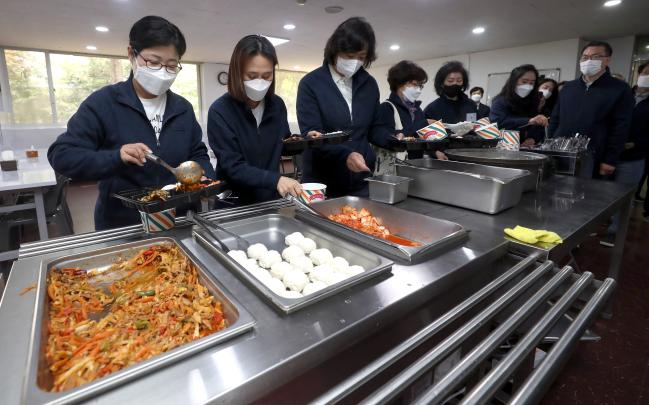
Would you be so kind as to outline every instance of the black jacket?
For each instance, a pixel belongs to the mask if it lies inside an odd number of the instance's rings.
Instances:
[[[158,187],[177,182],[172,174],[155,163],[148,162],[142,167],[124,164],[120,157],[121,145],[133,143],[144,143],[157,155],[174,167],[187,160],[197,161],[203,168],[207,177],[215,177],[202,137],[202,131],[197,121],[191,104],[184,98],[168,91],[162,127],[158,143],[153,129],[133,86],[131,77],[127,81],[107,86],[91,94],[80,106],[78,110],[68,121],[67,130],[49,147],[48,158],[55,171],[76,180],[99,180],[99,194],[94,213],[95,228],[99,230],[135,224],[141,220],[137,209],[125,207],[111,194],[126,190],[142,188],[146,186]]]
[[[250,204],[279,198],[276,188],[280,177],[279,168],[283,143],[283,138],[291,135],[287,119],[287,111],[283,101],[279,96],[266,97],[263,115],[259,127],[249,106],[236,100],[227,93],[211,104],[208,115],[208,135],[209,143],[217,158],[217,171],[219,178],[224,179],[238,196],[240,204]]]
[[[443,95],[429,104],[424,110],[425,117],[429,119],[440,120],[444,123],[453,124],[460,122],[467,121],[467,114],[476,114],[476,105],[465,93],[461,93],[457,100],[452,100]]]
[[[400,118],[403,129],[397,132],[393,106],[386,101],[380,105],[379,115],[381,124],[384,125],[391,134],[403,133],[406,137],[414,137],[418,138],[417,130],[426,127],[428,123],[420,106],[422,101],[416,101],[415,105],[417,106],[413,119],[408,108],[396,92],[392,92],[388,99],[396,108]],[[423,151],[412,151],[408,153],[408,158],[414,159],[423,157]]]
[[[331,75],[329,67],[326,63],[301,78],[297,95],[297,115],[300,131],[304,135],[313,130],[323,133],[340,130],[351,130],[350,142],[338,145],[326,145],[322,148],[305,150],[303,157],[303,181],[308,182],[319,182],[327,185],[327,197],[333,197],[351,194],[365,194],[367,189],[364,179],[368,173],[352,173],[346,166],[347,157],[353,152],[358,152],[363,156],[368,167],[373,168],[377,159],[370,143],[386,148],[391,134],[379,123],[379,88],[374,78],[362,68],[353,76],[352,87],[352,118],[347,104]]]
[[[521,127],[527,124],[531,118],[538,114],[531,112],[524,114],[516,113],[512,107],[503,96],[498,95],[493,99],[489,118],[491,122],[497,123],[499,129],[508,130],[515,130],[520,132],[520,140],[521,144],[526,138],[533,138],[536,143],[540,143],[545,136],[545,128],[537,125],[533,125],[522,128]]]
[[[490,111],[490,107],[482,103],[474,103],[475,109],[477,116],[476,120],[478,120],[482,118],[489,117]]]
[[[614,166],[624,148],[625,143],[629,136],[634,100],[630,87],[624,82],[614,78],[607,71],[588,88],[581,77],[566,83],[562,89],[550,119],[549,135],[555,137],[569,137],[579,133],[590,137],[589,149],[593,150],[595,163],[606,163]]]
[[[620,160],[625,161],[639,160],[647,158],[649,154],[649,96],[636,105],[633,111],[630,134],[627,143],[633,143],[635,147],[623,151],[620,156]]]

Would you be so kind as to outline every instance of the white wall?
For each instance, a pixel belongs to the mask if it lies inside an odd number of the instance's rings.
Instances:
[[[611,73],[618,73],[624,76],[627,81],[630,79],[631,70],[635,44],[635,36],[618,37],[604,40],[609,43],[613,49],[613,54],[609,65]]]
[[[463,63],[469,72],[470,82],[470,87],[479,86],[487,89],[488,75],[492,73],[510,72],[516,66],[527,63],[534,64],[538,69],[555,68],[561,69],[561,80],[570,80],[576,77],[579,46],[579,38],[550,42],[519,47],[464,54],[432,59],[414,61],[427,71],[429,81],[422,94],[422,104],[425,105],[437,98],[432,84],[437,71],[445,61],[457,60]],[[387,72],[390,66],[379,66],[369,69],[379,84],[382,99],[389,97],[389,88],[387,82]]]

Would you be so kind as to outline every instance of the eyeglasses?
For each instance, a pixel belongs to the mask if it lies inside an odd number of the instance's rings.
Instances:
[[[589,60],[601,60],[608,57],[607,55],[582,55],[580,59],[582,62]]]
[[[140,56],[144,60],[146,67],[152,70],[159,70],[164,67],[168,73],[175,74],[179,73],[182,69],[182,65],[179,63],[176,65],[166,65],[159,62],[148,60],[137,51],[134,50],[135,57]]]

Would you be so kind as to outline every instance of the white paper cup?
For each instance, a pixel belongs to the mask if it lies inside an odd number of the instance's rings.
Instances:
[[[323,201],[326,197],[326,191],[327,185],[320,183],[302,183],[303,192],[297,197],[304,203],[309,204],[313,202]]]

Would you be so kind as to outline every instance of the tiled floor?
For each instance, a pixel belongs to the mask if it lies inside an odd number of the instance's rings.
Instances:
[[[603,338],[599,343],[581,343],[543,400],[543,404],[627,404],[632,405],[649,404],[649,224],[642,220],[640,207],[635,207],[633,211],[624,256],[623,270],[614,297],[614,318],[609,320],[599,319],[593,329]],[[97,193],[96,185],[92,183],[75,183],[68,190],[68,200],[74,221],[75,233],[94,231],[93,208]],[[590,237],[575,255],[581,269],[591,271],[600,279],[605,278],[611,249],[599,246],[597,237]],[[36,238],[36,231],[26,232],[28,238]],[[50,227],[51,236],[57,236],[56,227]]]

